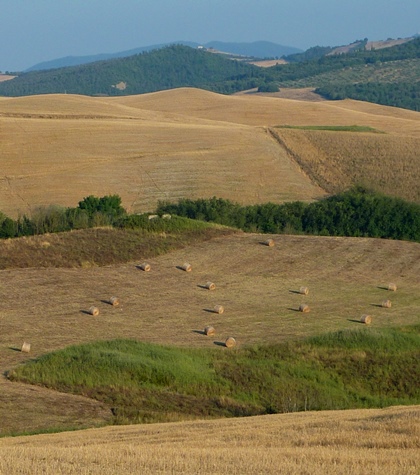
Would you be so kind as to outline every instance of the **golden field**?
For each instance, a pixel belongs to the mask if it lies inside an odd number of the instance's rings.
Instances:
[[[188,347],[202,347],[219,351],[227,350],[218,344],[230,336],[235,336],[239,347],[259,343],[274,343],[342,329],[359,328],[361,314],[372,314],[372,328],[418,324],[420,312],[420,243],[360,238],[344,238],[297,236],[272,236],[276,244],[273,248],[263,245],[264,235],[239,233],[197,244],[149,260],[152,269],[149,273],[138,269],[136,262],[112,266],[81,268],[44,268],[8,269],[0,271],[3,295],[0,316],[2,331],[0,338],[0,370],[2,374],[27,360],[72,344],[118,338],[133,338],[144,341]],[[54,426],[65,427],[70,424],[83,427],[106,422],[111,416],[102,405],[87,399],[61,394],[56,398],[54,391],[11,382],[3,378],[0,382],[0,418],[7,429],[34,431]],[[23,244],[32,242],[32,238],[0,242],[0,254],[24,252]],[[58,235],[44,235],[38,243],[46,253],[57,245]],[[205,325],[212,325],[217,330],[214,339],[202,335]],[[121,305],[115,308],[105,302],[114,295],[120,299]],[[96,318],[86,313],[93,304],[99,308],[101,314]],[[312,310],[308,315],[298,312],[300,303],[307,303]],[[24,341],[31,343],[31,353],[27,354],[19,351]],[[216,305],[224,305],[225,312],[221,315],[209,312]],[[201,287],[208,281],[216,283],[216,290],[211,292]],[[192,264],[192,272],[185,272],[177,268],[185,262]],[[392,300],[392,308],[382,309],[379,304],[387,298]],[[396,293],[384,290],[391,281],[399,287]],[[305,285],[311,290],[306,297],[295,292]]]
[[[108,475],[120,473],[133,474],[219,474],[254,475],[259,474],[310,475],[367,475],[417,475],[420,462],[420,406],[371,410],[330,411],[275,415],[213,421],[203,421],[94,429],[67,433],[0,439],[0,473],[6,475],[28,474],[38,475],[75,474]]]
[[[158,201],[218,196],[245,204],[299,200],[312,201],[356,183],[364,183],[410,200],[419,202],[419,178],[420,113],[354,101],[320,102],[248,94],[225,96],[194,89],[185,88],[138,96],[113,98],[55,95],[0,99],[0,210],[14,218],[48,204],[74,206],[87,195],[119,194],[129,212],[153,211]],[[230,351],[219,344],[232,335],[241,347],[258,343],[274,343],[342,329],[359,328],[361,314],[372,314],[372,328],[418,324],[420,312],[420,244],[389,240],[276,235],[274,248],[262,245],[267,236],[238,233],[209,240],[150,259],[151,272],[139,271],[137,262],[101,267],[89,261],[76,268],[29,267],[0,269],[2,297],[0,324],[0,435],[44,430],[95,427],[111,422],[110,408],[87,398],[9,381],[4,375],[15,367],[41,355],[72,344],[116,338],[130,338],[162,344]],[[419,474],[419,406],[386,409],[289,414],[248,418],[89,429],[82,431],[0,439],[0,474],[109,474],[113,473],[254,474]],[[10,255],[46,255],[51,251],[65,255],[62,234],[0,241],[0,258]],[[288,129],[279,126],[365,125],[384,133]],[[215,338],[203,336],[203,328],[211,323],[216,329]],[[297,311],[301,302],[310,305],[311,313],[303,314]],[[209,311],[217,303],[226,309],[222,316]],[[114,294],[122,303],[114,308],[106,302]],[[188,274],[177,267],[189,261],[194,269]],[[94,304],[101,312],[96,318],[86,312]],[[29,355],[20,351],[24,341],[32,343]],[[209,280],[217,285],[212,293],[202,287]],[[379,307],[384,298],[392,299],[392,308]],[[309,296],[296,293],[301,286],[309,286]],[[398,285],[396,293],[385,290],[391,281]]]
[[[305,163],[303,167],[287,149],[274,139],[269,130],[280,125],[355,125],[372,127],[386,133],[382,135],[367,133],[347,133],[350,143],[346,150],[352,161],[352,175],[339,180],[344,186],[364,175],[366,159],[371,160],[370,148],[384,160],[384,168],[392,171],[388,187],[398,196],[406,197],[407,188],[418,188],[418,151],[420,126],[420,113],[349,100],[334,102],[325,101],[313,102],[247,94],[226,96],[195,89],[183,88],[150,94],[112,98],[97,98],[69,95],[47,95],[0,99],[0,150],[2,173],[0,180],[0,210],[12,217],[30,213],[38,207],[51,205],[76,206],[80,200],[89,195],[120,194],[126,209],[133,212],[153,211],[159,200],[176,200],[182,197],[196,198],[217,196],[246,204],[300,200],[310,201],[325,196],[329,189],[324,189],[325,181],[330,181],[338,158],[329,150],[330,141],[334,150],[341,144],[342,134],[329,133],[327,142],[320,143],[309,134],[303,135],[304,151],[298,139],[288,145]],[[414,165],[395,167],[395,153],[399,151],[403,164],[413,160]],[[375,178],[380,187],[388,179],[371,171],[367,179]],[[359,147],[357,155],[352,154],[353,146],[362,137],[367,147]],[[418,199],[414,191],[407,199]],[[318,166],[320,154],[323,158],[322,167]],[[387,149],[392,142],[392,153]],[[410,175],[413,180],[407,185]],[[340,173],[347,173],[345,167]]]

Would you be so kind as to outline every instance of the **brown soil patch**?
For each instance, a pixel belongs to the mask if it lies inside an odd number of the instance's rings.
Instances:
[[[0,82],[1,82],[5,81],[10,80],[16,77],[16,76],[1,74],[0,75]]]
[[[278,92],[272,93],[261,93],[257,92],[257,88],[249,90],[239,92],[234,95],[248,95],[250,94],[263,97],[268,97],[288,99],[311,102],[317,102],[326,101],[323,97],[319,95],[314,92],[314,88],[281,88]]]
[[[253,61],[249,63],[259,67],[265,67],[263,68],[270,67],[280,64],[288,64],[286,63],[288,62],[283,59],[277,59],[273,60],[269,60]]]

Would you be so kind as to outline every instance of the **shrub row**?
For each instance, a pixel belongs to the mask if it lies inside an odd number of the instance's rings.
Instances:
[[[244,206],[219,198],[193,200],[182,199],[176,204],[165,202],[160,203],[157,211],[171,213],[190,218],[214,222],[239,228],[249,232],[276,233],[301,233],[332,236],[370,237],[420,241],[420,205],[367,190],[361,187],[356,187],[348,191],[314,203],[292,202],[281,204],[268,203],[259,205]]]

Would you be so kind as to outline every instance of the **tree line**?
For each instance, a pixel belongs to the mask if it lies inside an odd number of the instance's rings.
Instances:
[[[156,211],[157,216],[168,214],[190,219],[212,222],[241,229],[247,232],[301,234],[385,238],[416,241],[420,243],[420,205],[384,195],[360,187],[356,187],[342,193],[310,204],[299,201],[280,204],[270,203],[245,206],[220,198],[200,199],[196,200],[182,199],[176,203],[160,202]],[[10,238],[48,233],[62,232],[100,226],[111,226],[123,229],[145,229],[151,231],[173,231],[188,230],[188,225],[184,222],[177,222],[176,217],[170,220],[151,220],[148,213],[140,214],[129,214],[121,205],[121,198],[117,195],[110,195],[99,198],[91,195],[85,198],[74,208],[66,208],[55,206],[40,208],[29,217],[25,215],[14,221],[0,212],[0,238]]]
[[[281,204],[268,203],[249,206],[244,206],[219,198],[193,200],[181,199],[177,204],[161,202],[157,211],[172,213],[194,219],[199,219],[239,228],[248,232],[300,234],[307,234],[331,236],[344,236],[367,237],[409,240],[420,242],[420,205],[384,195],[360,187],[356,187],[343,193],[310,204],[298,201]]]

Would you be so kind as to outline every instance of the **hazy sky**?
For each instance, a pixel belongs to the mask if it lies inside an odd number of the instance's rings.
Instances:
[[[67,56],[79,56],[102,53],[112,53],[155,44],[179,41],[192,41],[204,43],[214,40],[236,42],[271,41],[279,44],[306,49],[312,46],[337,46],[367,37],[371,40],[411,36],[420,31],[420,0],[181,0],[0,0],[0,71],[16,71],[23,70],[37,63]]]

